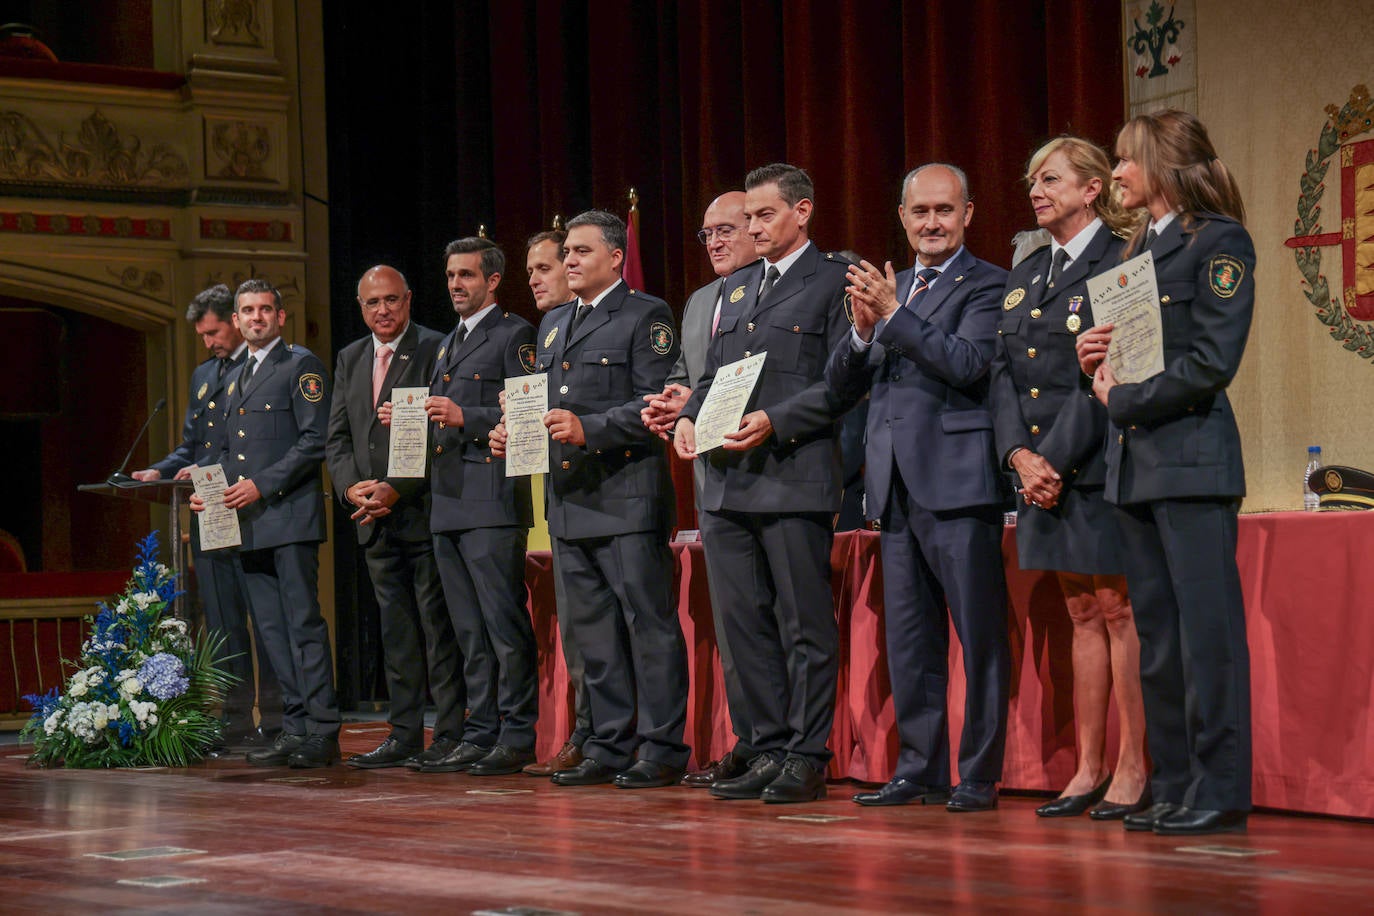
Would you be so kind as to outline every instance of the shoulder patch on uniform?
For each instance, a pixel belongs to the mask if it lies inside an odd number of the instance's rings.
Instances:
[[[661,356],[670,353],[674,340],[674,333],[672,328],[664,322],[654,322],[650,329],[650,340],[653,351]]]
[[[559,329],[558,326],[554,326],[546,336],[543,342],[543,347],[547,349],[550,347],[556,338]]]
[[[536,370],[536,348],[533,342],[519,345],[518,352],[519,359],[522,367],[527,374],[533,374]]]
[[[1216,295],[1222,298],[1231,298],[1235,293],[1244,277],[1245,269],[1244,265],[1240,260],[1228,255],[1217,255],[1212,258],[1209,267],[1209,283],[1212,290]]]
[[[850,293],[846,292],[843,298],[843,307],[845,315],[851,325],[855,325],[855,320],[852,297]]]
[[[208,383],[203,383],[198,390],[196,396],[198,400],[203,399],[206,395],[208,391]]]
[[[1004,301],[1003,308],[1008,311],[1013,309],[1021,303],[1024,299],[1027,291],[1022,287],[1018,287],[1007,294]]]
[[[324,387],[322,377],[315,373],[306,373],[300,376],[298,383],[300,392],[305,399],[312,403],[319,402],[324,396]]]
[[[741,284],[730,293],[729,300],[730,303],[736,303],[744,297],[745,293],[745,285]]]

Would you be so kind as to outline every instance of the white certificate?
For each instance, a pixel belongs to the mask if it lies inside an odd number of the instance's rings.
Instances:
[[[549,469],[549,433],[542,420],[548,411],[548,373],[542,373],[505,379],[505,425],[507,434],[505,472],[507,477],[547,473]]]
[[[1087,280],[1094,324],[1114,324],[1107,357],[1118,382],[1125,383],[1140,382],[1164,370],[1164,360],[1160,303],[1152,255],[1149,251]]]
[[[725,434],[737,431],[751,395],[759,377],[767,354],[763,351],[719,368],[695,421],[695,446],[698,455],[725,444]]]
[[[392,388],[390,400],[392,404],[389,444],[387,478],[421,478],[425,476],[428,435],[428,420],[424,405],[429,393],[428,387]]]
[[[225,506],[224,501],[227,481],[221,464],[213,464],[208,466],[191,468],[190,473],[196,495],[200,497],[205,506],[204,511],[197,514],[201,549],[207,551],[242,545],[242,541],[237,510]]]

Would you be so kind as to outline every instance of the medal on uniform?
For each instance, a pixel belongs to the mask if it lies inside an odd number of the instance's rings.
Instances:
[[[1070,313],[1066,320],[1066,326],[1069,332],[1076,334],[1080,329],[1082,324],[1082,318],[1078,313],[1082,307],[1083,301],[1083,296],[1074,296],[1069,299],[1068,308]]]

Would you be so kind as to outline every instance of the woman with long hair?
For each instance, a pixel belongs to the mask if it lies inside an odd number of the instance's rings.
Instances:
[[[1132,118],[1119,133],[1114,178],[1126,207],[1145,207],[1150,219],[1134,233],[1124,253],[1127,258],[1148,251],[1153,258],[1162,328],[1164,371],[1142,381],[1120,383],[1106,357],[1112,326],[1091,327],[1076,343],[1081,369],[1093,376],[1093,393],[1108,410],[1106,498],[1115,505],[1141,648],[1141,673],[1152,774],[1153,806],[1124,818],[1125,828],[1175,836],[1245,830],[1251,803],[1251,758],[1249,660],[1242,593],[1236,559],[1237,513],[1245,485],[1240,438],[1226,390],[1240,365],[1253,313],[1255,257],[1237,184],[1217,155],[1204,126],[1190,113],[1166,110]]]

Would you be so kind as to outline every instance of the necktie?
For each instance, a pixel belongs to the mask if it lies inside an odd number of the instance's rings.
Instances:
[[[1048,279],[1048,286],[1053,287],[1057,279],[1061,274],[1068,259],[1067,250],[1061,247],[1054,253]]]
[[[591,304],[579,301],[568,334],[568,340],[571,341],[573,335],[587,315],[594,308]]]
[[[1154,228],[1149,228],[1145,237],[1144,248],[1149,249],[1157,238],[1158,234]]]
[[[762,303],[767,297],[772,288],[776,285],[780,278],[780,272],[776,266],[770,266],[765,276],[757,301],[758,303]]]
[[[383,345],[376,349],[374,357],[374,363],[372,379],[372,385],[374,405],[380,404],[384,382],[389,368],[393,352],[391,346]]]
[[[231,363],[231,359],[227,358],[220,358],[218,366],[218,373],[217,378],[222,381],[223,378]]]
[[[460,322],[456,332],[455,349],[463,343],[468,333],[466,322]]]
[[[939,275],[940,271],[934,268],[924,268],[918,272],[916,279],[906,301],[906,307],[914,309],[928,290],[930,284]]]
[[[239,386],[240,394],[245,394],[257,366],[258,360],[251,354],[245,358],[245,364],[243,369]]]
[[[718,287],[718,294],[715,301],[714,315],[711,330],[711,337],[716,336],[724,300],[725,288],[725,278],[721,278]]]

